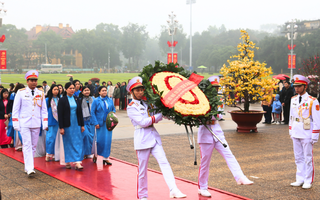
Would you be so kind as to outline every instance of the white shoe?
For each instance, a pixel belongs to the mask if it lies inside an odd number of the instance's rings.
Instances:
[[[237,182],[238,185],[251,185],[255,182],[249,180],[246,176],[244,176],[240,178]]]
[[[201,190],[203,189],[198,189],[198,194],[199,194],[206,197],[211,197],[211,196],[210,192],[206,189]]]
[[[291,183],[290,185],[294,187],[298,187],[303,185],[303,181],[302,183],[300,182],[296,182],[298,181]]]
[[[312,186],[312,184],[304,183],[302,187],[304,189],[310,189]]]
[[[30,170],[27,172],[28,176],[32,176],[30,175],[37,173],[33,170]]]
[[[276,122],[277,125],[282,124],[280,122]]]
[[[141,200],[147,200],[147,198],[145,197],[143,198],[139,199]]]
[[[184,198],[188,195],[183,194],[178,188],[174,188],[176,189],[172,189],[170,192],[170,198]]]

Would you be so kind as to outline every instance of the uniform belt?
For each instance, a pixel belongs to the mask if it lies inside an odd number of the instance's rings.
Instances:
[[[210,125],[214,125],[218,123],[218,121],[216,120],[211,120],[213,121],[209,121],[205,124]]]
[[[292,120],[295,121],[299,122],[303,122],[303,120],[299,118],[293,117],[292,116]]]
[[[147,127],[142,127],[139,125],[134,126],[136,130],[139,129],[143,128],[147,128],[154,127],[153,124]]]

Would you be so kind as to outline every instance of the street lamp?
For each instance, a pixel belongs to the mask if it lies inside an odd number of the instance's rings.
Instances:
[[[177,34],[176,33],[176,31],[178,26],[178,22],[179,21],[175,20],[176,16],[175,13],[174,15],[172,10],[171,14],[167,15],[169,16],[169,20],[167,20],[168,25],[169,27],[168,26],[169,35],[171,35],[171,41],[172,47],[171,45],[172,53],[172,63],[173,61],[173,50],[175,45],[173,45],[174,43],[173,39],[173,35]]]
[[[4,15],[5,17],[7,13],[7,9],[4,8],[4,2],[0,2],[0,27],[2,27],[2,18]],[[1,70],[0,73],[0,84],[2,84],[1,79]],[[2,41],[0,44],[0,49],[2,46]]]
[[[197,2],[195,1],[197,0],[186,0],[186,3],[187,5],[190,4],[190,64],[189,64],[191,68],[192,64],[192,4]]]
[[[294,20],[292,20],[287,27],[288,31],[287,33],[288,39],[289,40],[291,40],[291,48],[290,46],[291,53],[290,51],[291,55],[291,70],[290,68],[291,74],[291,80],[293,77],[293,51],[294,47],[293,44],[293,40],[295,40],[297,36],[297,30],[298,26],[295,24]]]

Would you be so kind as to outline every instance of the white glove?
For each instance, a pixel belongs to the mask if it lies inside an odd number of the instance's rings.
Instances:
[[[15,130],[19,132],[21,132],[21,131],[20,127],[14,127],[14,131]]]
[[[155,119],[155,123],[157,123],[163,119],[161,118],[163,118],[161,113],[158,113],[154,115]]]
[[[319,137],[319,133],[312,133],[312,142],[310,143],[314,144],[318,141]]]

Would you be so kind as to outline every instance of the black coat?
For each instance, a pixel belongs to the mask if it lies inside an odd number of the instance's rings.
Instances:
[[[294,95],[294,91],[292,87],[288,87],[290,88],[284,90],[283,93],[283,102],[281,103],[285,103],[285,106],[290,106],[291,100],[291,99]]]
[[[5,112],[5,108],[4,104],[2,100],[0,100],[0,119],[5,119],[4,115],[7,114],[11,113],[12,111],[12,101],[8,100],[8,103],[6,109],[6,114]]]
[[[70,113],[71,113],[69,101],[67,96],[65,96],[59,99],[58,108],[58,116],[59,128],[66,128],[71,126],[70,121]],[[84,126],[84,122],[83,118],[81,101],[78,97],[74,97],[77,104],[77,108],[76,113],[77,113],[78,125],[80,126]]]

